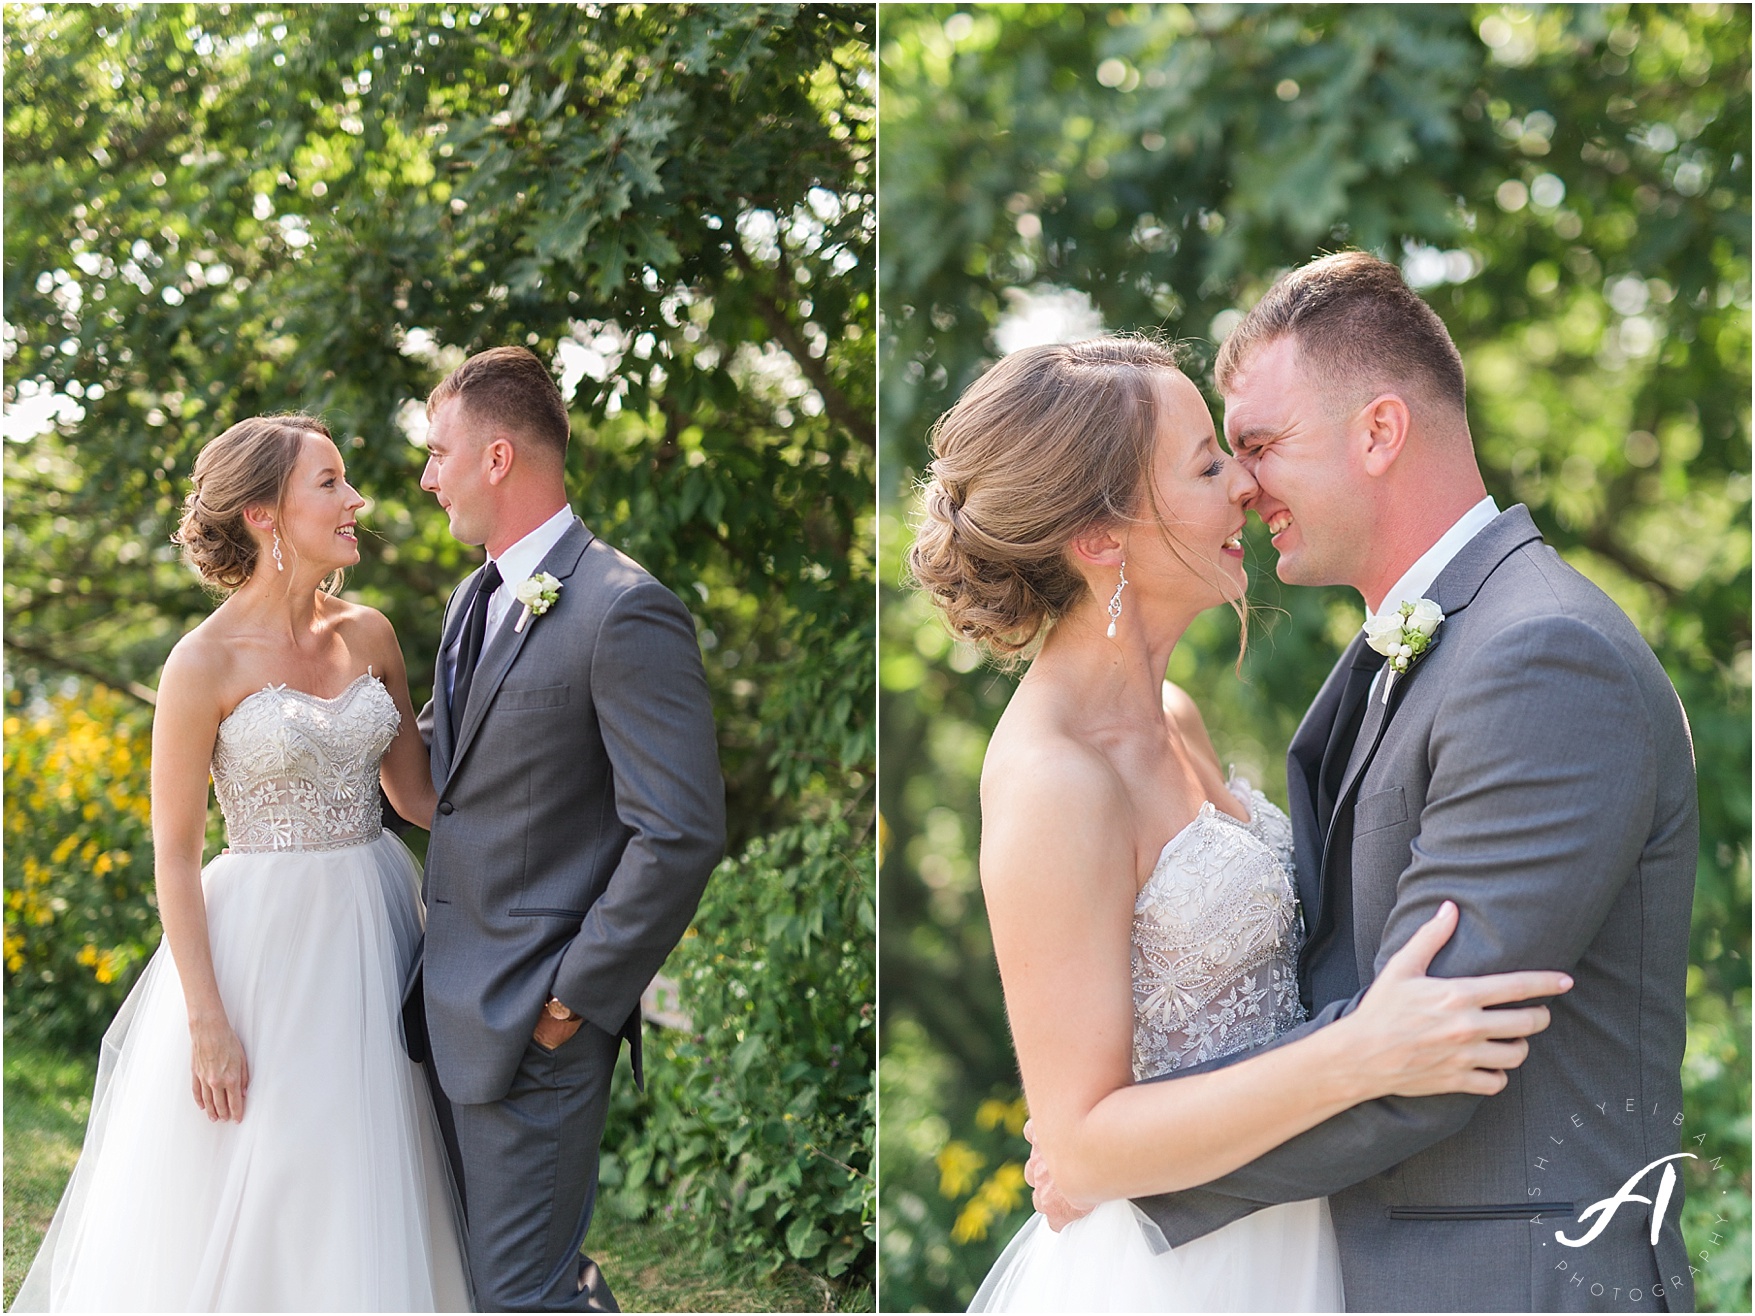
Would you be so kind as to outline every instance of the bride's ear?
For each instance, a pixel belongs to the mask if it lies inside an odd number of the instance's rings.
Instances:
[[[1090,566],[1114,569],[1125,559],[1125,547],[1112,528],[1094,528],[1075,537],[1069,545],[1076,560]]]
[[[252,506],[244,509],[243,518],[248,525],[264,534],[273,533],[275,517],[274,510],[263,506]]]

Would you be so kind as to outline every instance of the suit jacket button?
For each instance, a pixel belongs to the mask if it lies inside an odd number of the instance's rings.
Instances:
[[[454,811],[454,805],[448,801],[443,801],[438,806],[439,812],[444,815],[451,815]]]

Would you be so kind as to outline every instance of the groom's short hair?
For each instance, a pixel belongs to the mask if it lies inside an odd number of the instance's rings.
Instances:
[[[1229,391],[1231,380],[1257,349],[1290,334],[1314,377],[1338,380],[1344,387],[1365,388],[1393,383],[1425,384],[1428,397],[1464,410],[1466,381],[1460,356],[1442,321],[1429,305],[1408,287],[1398,267],[1359,250],[1325,256],[1283,274],[1223,342],[1213,370],[1220,393]]]
[[[435,387],[425,403],[429,419],[445,402],[457,397],[475,417],[526,435],[564,459],[570,435],[570,424],[565,402],[551,373],[538,357],[519,345],[493,348],[470,357]]]

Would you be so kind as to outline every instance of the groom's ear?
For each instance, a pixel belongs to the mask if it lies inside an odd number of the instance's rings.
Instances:
[[[510,438],[502,433],[496,433],[487,440],[482,449],[482,457],[484,465],[483,476],[490,485],[498,485],[510,474],[516,459],[516,450]]]
[[[1385,393],[1377,396],[1360,411],[1358,422],[1364,438],[1364,463],[1367,474],[1374,477],[1385,474],[1400,456],[1407,439],[1411,424],[1411,413],[1407,402],[1397,393]]]
[[[1114,568],[1120,564],[1124,556],[1124,547],[1111,529],[1103,528],[1086,531],[1073,539],[1070,546],[1074,554],[1079,560],[1092,565]]]

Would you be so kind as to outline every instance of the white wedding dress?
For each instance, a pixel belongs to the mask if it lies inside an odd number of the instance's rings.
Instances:
[[[1295,974],[1301,926],[1292,877],[1292,832],[1286,816],[1244,780],[1233,778],[1229,788],[1251,813],[1246,824],[1205,802],[1194,820],[1167,843],[1136,901],[1132,937],[1134,1024],[1132,1067],[1136,1081],[1265,1043],[1303,1019]],[[970,1311],[1049,1312],[1343,1311],[1338,1253],[1325,1198],[1268,1207],[1176,1248],[1130,1200],[1106,1202],[1056,1235],[1038,1213],[1019,1230],[988,1274]]]
[[[220,725],[211,768],[231,847],[202,871],[213,960],[222,1000],[247,1057],[249,1080],[242,1122],[211,1122],[192,1098],[189,1031],[182,987],[167,945],[161,943],[104,1038],[88,1129],[79,1162],[13,1311],[375,1311],[468,1310],[470,1297],[460,1242],[460,1217],[425,1077],[402,1050],[400,990],[422,926],[416,863],[397,837],[381,829],[378,765],[400,722],[385,685],[368,673],[333,700],[272,686],[245,698]]]

